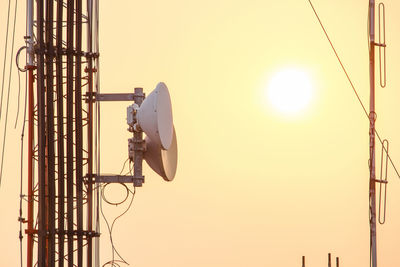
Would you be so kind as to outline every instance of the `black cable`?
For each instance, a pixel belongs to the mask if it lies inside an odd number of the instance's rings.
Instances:
[[[20,68],[19,65],[19,56],[22,50],[27,49],[27,46],[22,46],[21,49],[20,47],[18,51],[17,51],[15,60],[17,68],[20,72],[27,72],[27,69],[25,68]]]
[[[22,141],[21,139],[21,166],[20,170],[21,174],[20,183],[20,192],[19,199],[20,197],[19,210],[19,215],[18,219],[19,223],[19,230],[20,250],[20,263],[21,267],[23,267],[23,246],[22,242],[23,238],[22,229],[22,223],[24,222],[24,218],[21,216],[23,215],[22,210],[22,201],[24,196],[22,194],[22,188],[23,174],[22,176],[23,168],[22,164],[23,160],[23,134],[21,137]]]
[[[23,267],[23,258],[22,229],[22,222],[23,224],[22,217],[22,200],[26,197],[22,194],[23,190],[23,161],[24,141],[24,136],[26,120],[27,100],[27,77],[25,74],[25,89],[24,108],[23,121],[21,133],[21,150],[20,155],[21,153],[20,162],[20,203],[19,212],[20,230],[19,234],[20,242],[20,259],[21,267]],[[19,78],[20,78],[20,73],[18,70],[18,74]],[[19,80],[19,85],[20,83],[20,79]]]
[[[122,261],[122,262],[129,265],[127,261],[122,257],[116,248],[113,241],[112,234],[113,229],[116,222],[119,219],[128,212],[128,211],[131,207],[135,196],[136,190],[135,186],[134,189],[134,191],[128,190],[132,193],[132,197],[130,202],[127,208],[121,214],[114,218],[114,219],[111,224],[111,227],[104,213],[102,205],[102,200],[100,203],[100,210],[103,218],[106,223],[112,248],[112,258],[111,262],[114,262],[115,260],[115,253]],[[110,263],[106,263],[104,266]]]
[[[20,93],[21,89],[20,82],[20,72],[26,72],[27,70],[28,69],[23,69],[19,67],[19,56],[22,50],[27,48],[28,47],[24,46],[17,51],[16,58],[16,62],[18,77],[18,93],[17,108],[16,121],[15,119],[14,130],[17,126],[18,120],[19,119],[20,101]]]
[[[359,102],[362,107],[364,112],[368,119],[369,121],[370,119],[369,115],[353,83],[338,54],[332,42],[329,37],[329,36],[318,15],[311,1],[312,0],[308,0],[309,3],[322,29],[323,30],[326,37],[329,42],[332,49],[349,82]],[[385,147],[384,149],[388,156],[389,160],[395,171],[399,179],[400,175],[389,154]],[[382,146],[383,146],[383,141],[379,135],[376,129],[375,128],[375,133],[379,140]]]
[[[125,168],[126,164],[129,160],[129,158],[127,158],[124,163],[122,168],[119,174],[122,175],[123,171]]]
[[[120,260],[111,260],[113,261],[109,261],[102,265],[102,267],[104,267],[108,265],[111,265],[111,267],[120,267],[120,264],[119,266],[118,262],[122,263],[126,263]]]
[[[105,188],[111,183],[106,183],[101,189],[101,196],[102,198],[107,204],[117,206],[125,202],[129,196],[130,191],[128,187],[124,184],[122,183],[118,183],[121,185],[126,189],[126,196],[120,201],[111,201],[106,198],[105,193]],[[126,164],[129,160],[129,158],[127,158],[123,164],[123,166],[119,174],[119,175],[123,175],[122,174],[125,168]]]
[[[20,102],[20,93],[21,89],[20,82],[20,71],[17,71],[18,75],[18,92],[17,109],[16,118],[14,126],[14,129],[16,129],[18,121],[19,116]]]
[[[110,185],[110,183],[107,183],[102,187],[101,192],[101,196],[102,198],[107,204],[117,206],[125,202],[128,198],[130,193],[128,187],[123,183],[118,183],[121,185],[126,189],[126,196],[120,201],[111,201],[106,198],[105,194],[105,190],[108,185]]]
[[[102,202],[100,202],[100,211],[104,220],[106,223],[109,234],[111,244],[112,248],[112,260],[104,264],[103,267],[107,265],[116,266],[120,266],[115,262],[120,262],[129,265],[129,263],[123,258],[115,247],[112,236],[112,232],[115,224],[118,219],[119,219],[128,212],[132,205],[136,192],[136,188],[135,186],[133,191],[129,189],[125,184],[121,184],[125,186],[128,191],[128,192],[132,194],[132,197],[130,202],[127,208],[121,214],[114,218],[113,223],[112,221],[111,226],[106,217],[103,210],[102,206]],[[129,165],[130,171],[131,175],[132,174],[132,170],[131,161]],[[115,253],[121,260],[122,261],[116,260],[115,260]],[[102,199],[104,199],[104,189],[102,189]],[[127,198],[123,201],[124,203],[127,199]],[[124,166],[126,162],[127,161],[125,161]]]
[[[20,236],[19,234],[20,240],[20,254],[21,260],[20,258],[21,263],[21,267],[23,266],[23,258],[22,231],[22,220],[21,222],[22,216],[22,200],[26,197],[22,194],[23,184],[23,166],[24,136],[26,119],[27,95],[27,78],[26,76],[25,83],[25,90],[24,111],[24,117],[22,126],[21,137],[21,145],[20,172],[20,209],[19,207],[20,215],[19,219],[20,221]],[[18,75],[20,74],[18,71]]]
[[[8,112],[10,92],[11,85],[12,63],[13,53],[14,49],[15,33],[16,26],[17,6],[18,0],[16,0],[15,4],[14,15],[13,28],[12,39],[11,54],[10,63],[9,78],[8,91],[6,107],[6,111],[5,126],[4,130],[3,143],[1,159],[0,174],[0,185],[1,187],[1,183],[3,170],[4,157],[5,151],[6,138],[7,130]],[[0,110],[1,112],[2,107],[1,105]]]

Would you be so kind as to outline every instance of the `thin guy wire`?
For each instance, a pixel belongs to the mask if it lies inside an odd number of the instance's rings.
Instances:
[[[315,15],[318,20],[320,25],[323,30],[326,37],[329,42],[331,47],[345,74],[358,100],[364,111],[364,112],[368,119],[370,119],[368,113],[353,84],[346,69],[345,68],[332,42],[329,37],[329,36],[318,15],[311,1],[312,0],[308,0],[309,3]],[[389,154],[385,147],[384,149],[388,156],[389,160],[395,171],[399,179],[400,175]],[[381,138],[376,129],[375,128],[375,133],[379,140],[381,144],[382,146],[383,142]]]
[[[5,75],[6,63],[7,59],[8,37],[10,14],[11,4],[11,0],[9,0],[8,5],[7,23],[6,30],[5,44],[4,55],[3,71],[2,76],[2,87],[1,91],[0,110],[0,120],[1,118],[1,114],[3,98],[4,85]],[[1,178],[0,180],[0,185],[1,183]]]
[[[355,87],[352,82],[347,71],[344,66],[330,38],[317,13],[311,1],[312,0],[308,0],[309,3],[315,15],[318,20],[321,27],[332,49],[342,68],[357,98],[363,109],[366,116],[369,117],[366,109],[355,88]]]
[[[5,150],[6,139],[7,131],[7,126],[9,106],[10,90],[11,86],[11,82],[12,66],[13,66],[12,62],[14,49],[15,33],[16,26],[17,8],[18,0],[16,0],[15,3],[13,27],[12,40],[11,52],[10,63],[9,77],[8,92],[6,106],[6,113],[5,124],[3,140],[3,145],[2,150],[0,172],[0,187],[1,185],[2,175],[3,171]],[[0,109],[1,111],[1,106]]]

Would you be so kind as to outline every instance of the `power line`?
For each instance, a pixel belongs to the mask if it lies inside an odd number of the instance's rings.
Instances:
[[[336,57],[352,88],[359,102],[362,107],[364,112],[368,119],[370,119],[367,111],[355,87],[350,77],[341,60],[329,36],[318,14],[311,1],[312,0],[308,0],[309,3],[321,27],[333,51]],[[383,145],[383,141],[378,133],[376,129],[375,128],[375,133],[379,140],[384,150],[388,156],[389,160],[395,171],[398,177],[400,179],[400,175],[389,154],[387,150]]]

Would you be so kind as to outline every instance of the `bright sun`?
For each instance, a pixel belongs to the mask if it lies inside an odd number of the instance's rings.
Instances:
[[[313,95],[313,86],[309,74],[305,71],[298,68],[286,68],[275,73],[269,81],[265,93],[265,97],[269,104],[273,106],[273,108],[285,115],[293,116],[298,114],[309,106]]]

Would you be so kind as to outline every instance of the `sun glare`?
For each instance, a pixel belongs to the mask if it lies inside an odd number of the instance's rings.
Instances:
[[[269,81],[265,93],[266,100],[274,109],[285,115],[292,116],[296,116],[308,107],[311,101],[313,94],[313,88],[310,76],[306,71],[296,68],[286,68],[275,73]]]

